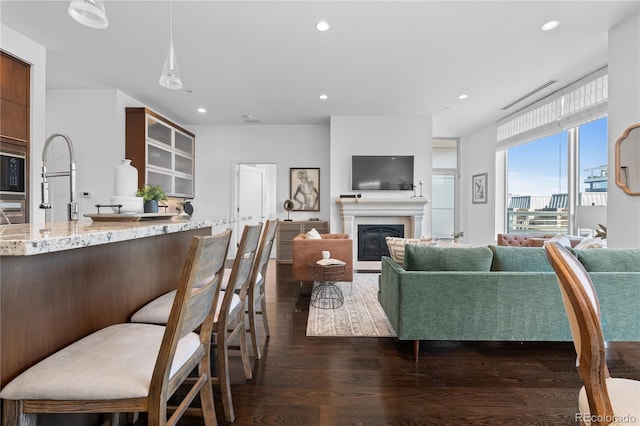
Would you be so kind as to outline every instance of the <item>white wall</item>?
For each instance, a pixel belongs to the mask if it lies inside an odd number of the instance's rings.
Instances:
[[[327,125],[229,125],[211,126],[189,126],[196,135],[196,174],[194,206],[194,216],[206,219],[228,218],[233,217],[232,206],[233,174],[236,163],[271,163],[277,165],[276,213],[278,218],[284,219],[288,216],[282,206],[284,201],[289,197],[289,168],[294,167],[320,167],[320,212],[291,212],[291,220],[305,220],[311,217],[317,217],[323,220],[329,220],[329,129]]]
[[[0,23],[0,37],[2,49],[11,54],[31,64],[31,79],[30,128],[30,147],[31,169],[29,196],[31,222],[44,222],[44,212],[38,208],[40,201],[40,186],[41,156],[45,140],[46,94],[46,49],[42,46],[25,37],[11,28]]]
[[[609,113],[608,124],[609,152],[608,178],[607,238],[609,247],[640,247],[640,196],[628,196],[615,183],[614,145],[616,141],[622,134],[626,128],[632,124],[640,123],[640,15],[636,15],[612,29],[609,33],[609,53],[608,64],[609,83],[608,106]]]
[[[113,177],[114,169],[124,157],[125,149],[125,107],[143,105],[139,102],[120,91],[111,89],[94,90],[47,90],[47,118],[46,122],[47,134],[60,133],[67,135],[73,143],[76,160],[76,194],[79,207],[81,221],[90,220],[82,215],[96,212],[95,204],[110,204],[113,193]],[[68,177],[58,177],[49,179],[52,197],[52,221],[67,221],[67,204],[69,200]],[[66,145],[60,137],[53,141],[48,154],[48,171],[61,171],[68,170],[69,159]],[[32,161],[32,166],[40,170],[41,165],[40,156],[37,161]],[[90,192],[90,198],[82,197],[83,192]]]
[[[351,159],[353,155],[415,155],[414,174],[415,182],[424,181],[423,194],[427,200],[431,200],[432,136],[432,116],[331,116],[330,162],[331,166],[331,232],[343,232],[338,208],[335,202],[340,194],[352,194],[351,186]],[[412,191],[360,191],[363,198],[407,198],[413,195]],[[431,223],[430,206],[427,204],[422,229],[430,235]]]
[[[464,243],[475,245],[484,245],[494,243],[496,239],[496,213],[501,214],[502,210],[497,211],[497,206],[504,206],[504,176],[497,176],[496,169],[496,154],[495,150],[497,130],[496,124],[492,124],[469,136],[461,139],[460,144],[461,171],[460,182],[460,203],[461,209],[460,230],[465,232]],[[487,204],[472,204],[472,176],[483,173],[488,173],[487,189]]]

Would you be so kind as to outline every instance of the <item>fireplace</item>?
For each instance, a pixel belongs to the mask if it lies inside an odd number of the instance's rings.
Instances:
[[[428,202],[424,197],[390,198],[340,198],[336,200],[338,206],[343,232],[349,235],[353,241],[354,269],[371,270],[380,270],[380,257],[376,254],[377,260],[359,260],[357,256],[359,249],[359,226],[364,225],[398,225],[403,227],[402,237],[411,238],[419,238],[423,236],[423,221],[425,214],[425,207]],[[382,248],[387,248],[385,243]]]
[[[385,238],[388,237],[404,237],[404,225],[394,225],[389,224],[385,225],[358,225],[358,236],[357,241],[358,245],[357,260],[362,261],[379,261],[382,256],[389,256],[389,253]]]

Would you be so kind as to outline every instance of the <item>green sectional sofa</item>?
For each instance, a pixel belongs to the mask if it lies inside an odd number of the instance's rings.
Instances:
[[[571,341],[572,339],[556,276],[547,260],[544,248],[495,246],[463,248],[406,245],[404,265],[399,265],[389,257],[383,257],[379,285],[379,301],[401,340],[413,340],[416,360],[420,340],[527,341]],[[602,323],[605,339],[609,341],[640,341],[640,249],[591,249],[573,251],[589,273],[596,288],[600,302]]]

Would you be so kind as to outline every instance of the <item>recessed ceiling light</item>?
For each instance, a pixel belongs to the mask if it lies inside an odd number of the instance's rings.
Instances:
[[[468,97],[468,95],[466,94],[462,94],[458,96],[458,99],[462,99],[461,100],[469,98]]]
[[[541,30],[544,31],[549,31],[554,29],[559,26],[559,21],[550,21],[541,26]]]
[[[322,94],[318,97],[322,100],[326,100],[328,99],[328,95],[324,94]]]
[[[196,110],[200,113],[206,113],[206,109],[201,107]]]
[[[316,25],[316,29],[319,31],[323,32],[328,30],[330,28],[328,23],[325,21],[319,21]]]
[[[251,114],[245,114],[241,117],[243,117],[243,121],[246,123],[253,124],[261,123],[261,120],[256,118]]]

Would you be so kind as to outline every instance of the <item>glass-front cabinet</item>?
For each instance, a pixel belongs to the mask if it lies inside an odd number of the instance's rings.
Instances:
[[[126,157],[132,160],[132,165],[138,169],[139,175],[139,187],[145,184],[152,185],[160,185],[169,196],[184,198],[194,198],[195,135],[146,108],[126,108],[127,129],[126,144]]]

